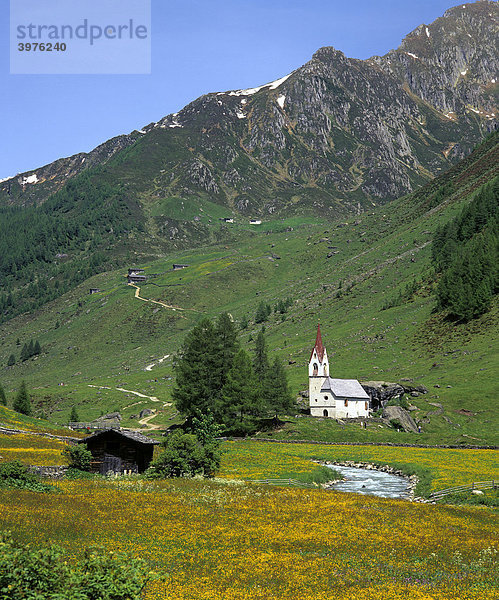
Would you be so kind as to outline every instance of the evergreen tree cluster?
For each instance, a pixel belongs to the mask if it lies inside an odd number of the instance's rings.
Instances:
[[[173,393],[173,398],[179,412],[191,419],[201,415],[212,414],[216,422],[221,425],[226,433],[239,434],[246,434],[254,431],[262,418],[274,417],[280,414],[285,414],[293,409],[293,400],[290,393],[285,370],[279,360],[270,361],[263,329],[259,333],[251,355],[243,348],[237,338],[236,328],[227,313],[221,315],[215,323],[205,317],[187,336],[176,360],[176,386]]]
[[[122,185],[106,183],[98,170],[81,174],[73,179],[40,206],[0,206],[0,290],[0,322],[23,312],[30,311],[59,296],[96,273],[105,269],[111,262],[108,251],[110,239],[120,238],[132,230],[141,228],[135,202],[129,199]],[[55,259],[57,254],[67,256],[59,260]]]
[[[263,301],[261,301],[258,306],[255,316],[255,323],[259,324],[267,321],[272,312],[271,306]]]
[[[274,307],[274,313],[278,313],[283,314],[287,313],[289,308],[293,304],[293,300],[291,298],[287,298],[284,300],[279,300]]]
[[[499,287],[499,178],[496,177],[492,182],[481,187],[473,200],[463,209],[459,215],[436,231],[432,247],[432,258],[436,269],[441,275],[436,292],[438,308],[447,311],[451,318],[466,322],[486,312],[490,307],[491,301]]]
[[[33,342],[33,340],[30,340],[29,344],[24,344],[21,351],[20,356],[20,360],[24,362],[30,358],[39,355],[41,352],[41,347],[39,341]]]

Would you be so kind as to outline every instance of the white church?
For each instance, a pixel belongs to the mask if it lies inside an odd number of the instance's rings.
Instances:
[[[311,415],[316,417],[343,418],[369,417],[370,398],[357,380],[345,379],[334,379],[329,376],[329,364],[326,349],[323,344],[319,324],[318,326],[317,337],[309,363],[309,402]]]

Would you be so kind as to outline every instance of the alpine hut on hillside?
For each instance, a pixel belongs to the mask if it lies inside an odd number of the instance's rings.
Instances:
[[[138,432],[126,430],[109,429],[98,432],[88,437],[78,441],[78,443],[84,443],[92,454],[91,471],[95,473],[106,474],[110,471],[117,473],[131,472],[136,473],[142,473],[147,469],[152,459],[154,447],[158,442]]]
[[[145,270],[141,268],[129,268],[127,278],[129,284],[145,283],[147,278],[145,274]]]

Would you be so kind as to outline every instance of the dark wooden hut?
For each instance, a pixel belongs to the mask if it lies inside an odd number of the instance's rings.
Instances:
[[[84,443],[92,454],[91,471],[97,473],[106,474],[110,471],[117,473],[131,472],[136,473],[142,473],[147,469],[152,459],[154,447],[158,442],[138,432],[126,430],[109,429],[101,431],[79,441],[78,443]]]

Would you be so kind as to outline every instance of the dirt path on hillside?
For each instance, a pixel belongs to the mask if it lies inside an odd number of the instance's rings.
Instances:
[[[158,416],[158,415],[157,411],[154,411],[153,414],[147,416],[143,418],[138,421],[141,425],[145,426],[146,430],[152,431],[153,430],[157,430],[162,429],[160,425],[150,423],[151,420]],[[144,428],[143,428],[136,430],[139,431],[144,431]]]
[[[154,367],[164,362],[164,360],[168,358],[170,355],[168,354],[166,355],[158,360],[158,361],[151,364],[145,367],[146,372],[147,371],[151,371],[153,368]]]
[[[129,393],[135,395],[139,397],[148,399],[154,402],[161,402],[157,397],[153,396],[149,396],[136,391],[124,389],[125,388],[113,388],[106,386],[100,386],[89,384],[88,383],[88,387],[92,387],[93,388],[110,390],[115,389],[118,391],[121,391],[125,393]]]
[[[193,309],[186,309],[177,306],[169,305],[161,301],[157,301],[149,299],[144,298],[140,296],[141,288],[135,284],[129,283],[128,285],[136,289],[134,297],[145,302],[153,303],[172,310],[174,311],[195,310]],[[179,315],[183,318],[187,318],[182,315]]]

